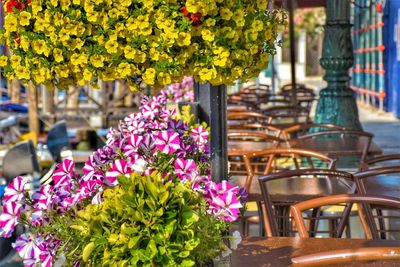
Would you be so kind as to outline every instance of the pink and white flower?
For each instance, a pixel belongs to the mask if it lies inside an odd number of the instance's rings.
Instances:
[[[175,132],[167,131],[161,131],[157,137],[155,144],[156,149],[160,150],[162,153],[169,154],[174,153],[181,148],[179,134]]]
[[[126,161],[122,159],[119,159],[115,161],[112,166],[106,173],[106,184],[113,186],[117,185],[118,183],[117,177],[123,175],[125,176],[131,173],[132,171],[130,167]]]
[[[74,175],[75,164],[72,160],[68,159],[64,159],[62,162],[57,165],[57,169],[56,169],[53,174],[53,178],[56,187],[63,186],[69,186],[71,182],[70,180],[74,177],[75,173]]]
[[[18,221],[22,209],[22,205],[16,202],[5,202],[3,206],[3,212],[0,216],[0,237],[7,238],[9,238],[13,232],[15,227],[19,222]]]
[[[27,180],[19,176],[15,178],[14,178],[11,183],[7,186],[6,186],[4,194],[4,201],[7,202],[17,202],[21,201],[24,196],[24,191]]]
[[[174,164],[175,172],[174,172],[176,176],[182,180],[186,180],[190,178],[193,172],[196,173],[197,171],[196,165],[194,160],[192,159],[185,160],[181,158],[178,158],[175,162]]]
[[[13,245],[14,249],[18,252],[19,256],[24,260],[24,264],[26,267],[25,262],[25,260],[35,266],[35,264],[39,262],[39,256],[42,252],[37,245],[35,241],[36,237],[35,238],[32,234],[26,233],[24,233],[18,237],[16,241]]]
[[[205,144],[208,142],[208,138],[209,134],[207,130],[202,126],[200,124],[200,126],[193,128],[190,135],[191,136],[193,137],[196,143],[201,144]]]

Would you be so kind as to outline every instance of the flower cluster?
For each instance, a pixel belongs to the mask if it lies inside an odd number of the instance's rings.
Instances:
[[[207,212],[221,222],[230,222],[237,219],[244,200],[242,191],[225,181],[218,183],[212,181],[210,175],[210,165],[208,132],[204,125],[193,125],[181,120],[174,110],[167,109],[165,95],[143,99],[139,113],[130,115],[120,122],[116,130],[111,128],[108,133],[106,145],[93,153],[83,167],[83,175],[79,175],[72,160],[66,159],[58,165],[52,176],[53,184],[42,186],[39,190],[30,193],[26,186],[27,181],[20,177],[15,178],[11,184],[6,187],[4,196],[3,211],[0,217],[0,237],[10,237],[17,224],[23,224],[32,230],[18,238],[14,246],[24,260],[25,266],[51,266],[60,255],[59,250],[68,246],[68,242],[59,237],[61,226],[54,223],[55,218],[67,214],[71,216],[78,210],[84,210],[88,203],[97,204],[103,202],[103,193],[106,188],[112,188],[117,185],[120,177],[128,177],[134,172],[143,175],[158,173],[162,174],[163,180],[169,183],[183,184],[194,193],[200,194],[207,203]]]
[[[176,102],[193,102],[194,100],[194,81],[193,77],[189,76],[190,77],[185,77],[182,82],[169,85],[161,90],[161,95],[168,99],[169,101]]]
[[[268,65],[269,54],[274,53],[278,26],[284,23],[285,18],[279,10],[267,11],[267,1],[261,0],[227,1],[211,0],[163,0],[70,0],[5,0],[6,12],[2,42],[12,49],[12,55],[0,57],[0,66],[4,68],[4,74],[8,79],[17,78],[25,82],[30,81],[50,87],[66,88],[70,85],[83,85],[88,82],[95,85],[98,78],[105,81],[119,79],[127,80],[130,85],[135,88],[143,82],[158,88],[172,83],[181,81],[183,77],[192,75],[197,81],[210,82],[215,85],[232,83],[236,79],[244,80],[252,77]]]

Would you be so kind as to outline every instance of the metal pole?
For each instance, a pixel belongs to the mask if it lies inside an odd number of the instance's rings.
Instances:
[[[321,90],[317,108],[315,123],[327,123],[340,125],[350,129],[363,130],[358,115],[358,110],[354,93],[349,87],[349,81],[350,79],[348,71],[353,64],[353,51],[351,37],[350,10],[350,1],[346,0],[328,0],[326,9],[327,15],[327,20],[325,30],[323,53],[320,64],[326,71],[324,78],[328,83],[327,88]]]
[[[296,47],[295,43],[294,24],[294,0],[289,0],[288,2],[289,16],[289,25],[290,45],[290,50],[291,70],[291,75],[292,93],[291,102],[293,106],[297,106],[296,83]]]
[[[204,121],[209,125],[210,129],[211,160],[211,169],[212,179],[215,181],[227,180],[228,176],[228,168],[227,145],[227,120],[226,116],[227,112],[226,105],[227,107],[227,93],[225,85],[213,86],[208,83],[203,84],[195,84],[195,95],[199,105],[199,109],[198,109],[200,121]]]

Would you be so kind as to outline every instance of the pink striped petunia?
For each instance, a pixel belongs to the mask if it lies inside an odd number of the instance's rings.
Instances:
[[[27,182],[27,180],[19,176],[15,178],[14,178],[11,183],[7,186],[6,186],[4,194],[4,201],[7,202],[19,202],[24,196],[24,189]]]
[[[144,137],[136,134],[131,134],[128,139],[127,142],[127,143],[123,148],[123,153],[125,156],[129,156],[133,154],[138,152],[139,148],[140,147]]]
[[[37,191],[33,194],[32,199],[33,199],[34,205],[36,208],[45,210],[49,208],[53,202],[54,200],[53,190],[53,186],[51,185],[44,185]]]
[[[18,223],[18,219],[20,215],[22,209],[22,205],[16,202],[5,202],[3,206],[3,212],[0,216],[0,237],[7,238],[9,238],[13,232],[15,227]]]
[[[175,161],[174,166],[175,170],[174,172],[176,176],[182,180],[186,180],[190,178],[192,173],[192,172],[196,172],[196,165],[194,160],[192,159],[185,160],[181,158],[179,158]]]
[[[70,180],[75,176],[74,172],[75,164],[72,160],[68,159],[64,159],[62,162],[57,165],[57,169],[56,169],[53,174],[53,178],[56,187],[63,186],[67,186],[71,184]]]
[[[208,201],[209,203],[209,207],[208,212],[218,219],[228,222],[236,221],[239,216],[239,211],[243,206],[237,198],[236,194],[232,192],[228,192],[221,194],[215,194],[211,191],[211,197]]]
[[[127,175],[131,173],[132,171],[130,167],[128,166],[128,162],[122,159],[119,159],[115,161],[112,166],[106,173],[106,181],[105,179],[106,184],[111,185],[109,186],[114,186],[118,184],[117,177],[121,176],[122,175]]]
[[[193,128],[190,134],[198,144],[205,144],[208,142],[208,138],[209,134],[207,130],[202,126],[200,124],[200,126]]]
[[[165,131],[161,131],[158,135],[155,144],[156,149],[160,150],[162,153],[169,154],[175,153],[177,150],[181,149],[180,143],[179,134],[175,132]]]

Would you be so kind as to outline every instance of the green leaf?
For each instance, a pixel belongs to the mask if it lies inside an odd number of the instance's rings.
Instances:
[[[136,244],[140,241],[141,237],[139,234],[138,236],[134,236],[130,238],[128,245],[128,248],[131,249],[136,246]]]
[[[194,261],[189,259],[185,259],[185,261],[184,259],[180,265],[182,267],[191,267],[195,265],[195,262]]]
[[[95,246],[94,242],[92,242],[85,246],[85,248],[83,250],[82,254],[82,258],[84,262],[87,262],[90,256],[95,248]]]
[[[199,216],[191,209],[187,207],[185,207],[182,212],[182,223],[185,229],[189,227],[199,220]]]
[[[160,195],[159,199],[159,203],[162,205],[168,200],[169,196],[169,192],[167,191],[166,191]]]

